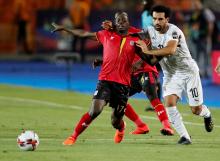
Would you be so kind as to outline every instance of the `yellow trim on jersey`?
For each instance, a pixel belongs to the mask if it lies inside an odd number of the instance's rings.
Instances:
[[[99,43],[101,43],[97,35],[97,31],[95,34],[95,36],[96,38]]]
[[[126,38],[122,38],[122,39],[120,47],[120,51],[119,55],[121,55],[122,50],[125,43],[126,42]]]

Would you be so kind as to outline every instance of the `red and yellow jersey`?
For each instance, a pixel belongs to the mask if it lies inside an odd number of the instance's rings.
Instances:
[[[131,74],[132,65],[136,54],[135,53],[135,43],[138,39],[137,37],[133,37],[128,34],[128,35],[123,37],[118,34],[115,32],[104,30],[103,30],[96,33],[97,34],[97,38],[103,46],[103,63],[101,67],[101,70],[99,74],[99,80],[104,80],[111,81],[119,83],[126,85],[130,85]],[[129,33],[133,33],[134,31],[138,32],[139,30],[132,27],[129,29]]]

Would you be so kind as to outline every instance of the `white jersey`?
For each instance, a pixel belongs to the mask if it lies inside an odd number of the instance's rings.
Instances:
[[[196,63],[192,58],[188,49],[184,34],[183,33],[178,27],[172,24],[169,24],[169,28],[168,30],[165,34],[161,34],[156,30],[155,30],[153,26],[150,26],[145,29],[144,28],[144,32],[148,32],[149,35],[151,40],[152,48],[153,49],[159,49],[167,46],[167,44],[170,40],[174,40],[178,41],[178,46],[176,52],[172,55],[167,56],[163,58],[160,62],[160,64],[163,70],[164,75],[171,75],[176,73],[177,74],[191,73],[198,72],[198,67]]]
[[[165,97],[174,94],[181,98],[183,93],[185,93],[187,97],[190,106],[197,106],[203,104],[203,94],[201,82],[199,74],[199,70],[197,65],[195,61],[193,60],[191,56],[185,40],[185,37],[181,30],[176,26],[172,24],[169,24],[169,29],[165,34],[161,34],[157,31],[151,26],[147,27],[144,34],[145,36],[147,31],[149,35],[151,40],[152,49],[159,49],[167,46],[167,45],[170,40],[174,40],[178,41],[178,44],[176,52],[174,54],[164,57],[160,62],[164,75],[163,80],[163,96]]]

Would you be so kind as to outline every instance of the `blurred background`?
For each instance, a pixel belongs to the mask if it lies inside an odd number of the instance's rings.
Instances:
[[[106,19],[112,20],[115,12],[122,10],[128,12],[131,25],[140,28],[144,28],[142,18],[146,3],[141,0],[0,0],[0,83],[7,84],[23,85],[41,88],[50,88],[64,90],[72,90],[91,94],[95,88],[99,69],[92,70],[91,63],[95,58],[102,56],[102,49],[101,45],[94,41],[86,39],[81,39],[65,33],[51,34],[51,23],[54,22],[64,25],[69,28],[82,29],[89,31],[96,31],[101,30],[101,22]],[[185,34],[192,56],[197,62],[200,69],[204,91],[205,102],[210,106],[220,107],[219,95],[220,89],[220,76],[214,72],[214,68],[220,59],[220,11],[219,13],[220,4],[220,0],[154,0],[154,4],[161,4],[170,7],[173,11],[170,22],[175,24],[182,29]],[[144,96],[136,96],[140,98],[144,98]]]

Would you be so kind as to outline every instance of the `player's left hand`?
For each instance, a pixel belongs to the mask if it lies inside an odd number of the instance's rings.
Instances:
[[[138,40],[135,44],[136,44],[136,46],[140,48],[143,53],[148,54],[149,54],[149,50],[146,43],[142,40]]]

